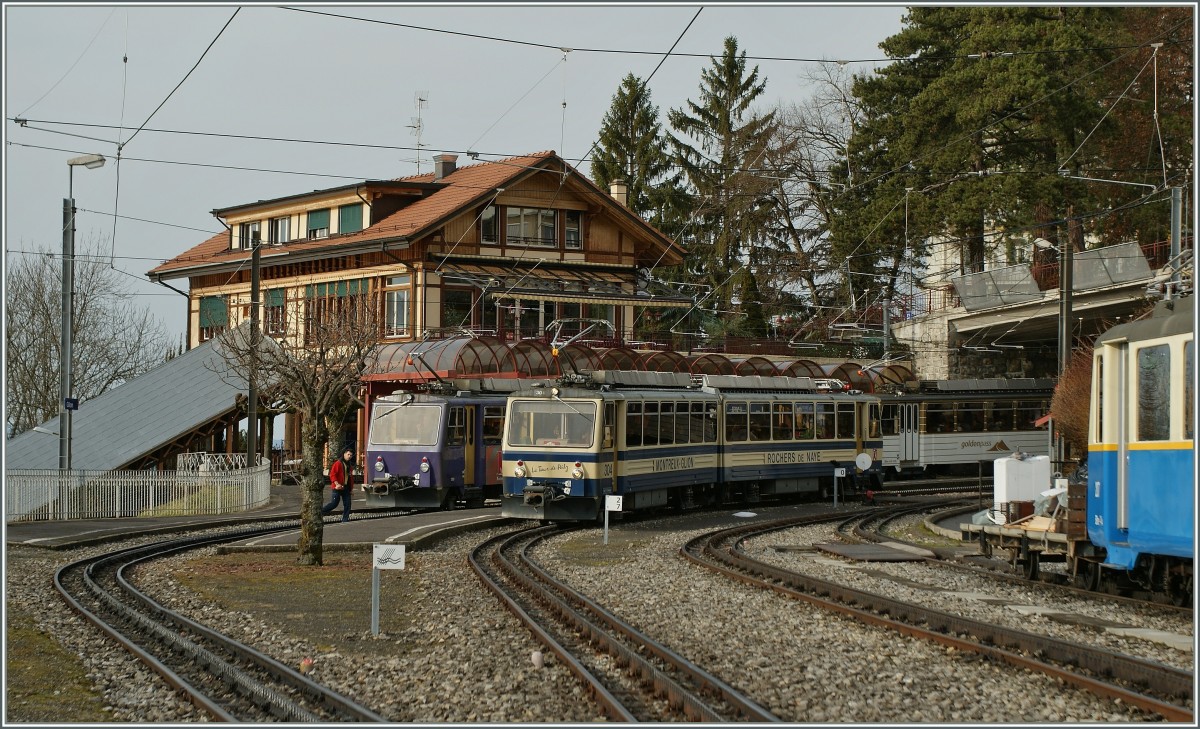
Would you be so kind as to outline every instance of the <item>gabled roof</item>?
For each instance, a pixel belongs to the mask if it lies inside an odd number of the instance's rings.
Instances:
[[[682,260],[684,253],[679,246],[572,168],[553,151],[548,151],[460,167],[436,182],[439,187],[420,199],[400,209],[361,231],[314,240],[302,239],[279,246],[263,247],[263,260],[277,256],[312,258],[378,250],[382,246],[401,248],[431,232],[472,206],[485,202],[497,194],[497,190],[545,169],[561,166],[569,171],[569,180],[586,188],[628,226],[637,229]],[[250,257],[250,250],[229,248],[230,233],[222,232],[149,271],[148,276],[155,280],[178,278],[236,267]],[[434,183],[434,174],[401,177],[393,182],[418,183]]]

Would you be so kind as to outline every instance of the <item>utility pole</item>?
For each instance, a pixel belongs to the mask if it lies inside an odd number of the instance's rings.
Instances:
[[[260,276],[261,241],[258,235],[251,240],[252,248],[250,320],[250,365],[248,373],[247,434],[247,447],[248,467],[252,468],[257,465],[257,407],[256,366],[259,332]]]

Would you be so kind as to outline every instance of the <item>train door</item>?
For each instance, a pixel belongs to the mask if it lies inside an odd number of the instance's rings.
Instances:
[[[897,408],[897,426],[899,438],[899,459],[901,463],[917,461],[919,457],[919,403],[898,403]]]
[[[599,453],[599,475],[601,489],[608,493],[617,493],[617,443],[618,433],[616,409],[617,401],[605,400],[603,404],[603,415],[601,429],[601,447]]]
[[[464,487],[469,488],[477,485],[476,480],[477,465],[476,460],[476,419],[477,405],[466,405],[465,410],[465,432],[464,455],[464,466],[463,479]]]

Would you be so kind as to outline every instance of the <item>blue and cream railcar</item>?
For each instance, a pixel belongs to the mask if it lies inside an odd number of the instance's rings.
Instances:
[[[1194,319],[1193,298],[1159,302],[1151,318],[1116,326],[1096,339],[1093,356],[1093,379],[1090,408],[1087,507],[1087,535],[1094,553],[1081,555],[1086,580],[1095,587],[1107,576],[1101,573],[1116,569],[1136,585],[1168,596],[1178,603],[1192,600],[1196,480],[1194,450],[1195,404]]]
[[[593,372],[588,387],[546,384],[510,396],[503,457],[504,483],[502,510],[505,516],[551,520],[595,520],[601,516],[606,494],[622,495],[624,512],[664,506],[680,508],[788,493],[825,491],[832,485],[837,464],[853,473],[856,456],[865,452],[874,459],[867,472],[875,475],[880,451],[878,401],[870,396],[822,392],[810,378],[703,376],[700,385],[683,373]]]
[[[1054,379],[1005,379],[919,381],[913,388],[880,395],[882,405],[883,465],[889,474],[927,472],[932,474],[960,472],[975,474],[982,462],[989,474],[994,460],[1019,450],[1032,455],[1049,455],[1050,445],[1048,429],[1034,423],[1048,412],[1054,386]]]
[[[706,375],[703,389],[719,394],[721,399],[720,440],[722,448],[721,486],[725,492],[750,498],[796,493],[816,493],[826,497],[833,487],[835,468],[845,468],[848,476],[858,475],[877,485],[880,477],[882,447],[879,401],[875,396],[827,389],[809,378]],[[865,470],[855,468],[859,455],[868,454],[870,463]],[[858,481],[850,477],[842,482],[849,488]]]
[[[365,497],[369,507],[432,508],[452,509],[461,501],[469,508],[484,506],[485,500],[500,498],[500,453],[506,403],[506,393],[485,393],[470,389],[443,393],[402,393],[381,397],[374,401],[367,430]]]

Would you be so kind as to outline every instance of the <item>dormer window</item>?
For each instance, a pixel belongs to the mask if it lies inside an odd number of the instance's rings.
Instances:
[[[254,221],[240,224],[239,247],[243,249],[249,249],[261,242],[260,221]]]
[[[579,211],[565,211],[564,216],[564,247],[569,250],[582,250],[582,213]]]
[[[269,242],[273,244],[282,244],[290,241],[290,225],[291,219],[289,215],[284,217],[274,218],[270,220],[269,236]]]
[[[309,211],[307,215],[307,237],[311,239],[322,238],[329,236],[330,209],[327,208],[323,209]]]
[[[509,246],[557,247],[556,230],[556,212],[550,209],[506,207],[506,241]]]
[[[497,222],[497,207],[494,205],[490,205],[483,209],[480,219],[480,234],[482,243],[498,243],[499,241]]]
[[[361,231],[363,228],[363,205],[359,203],[340,206],[338,210],[338,232],[343,234]]]

